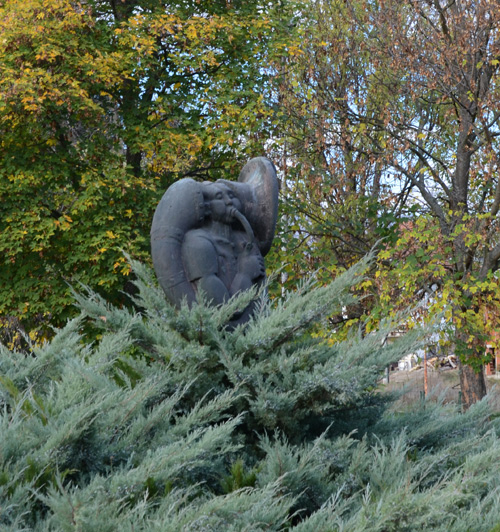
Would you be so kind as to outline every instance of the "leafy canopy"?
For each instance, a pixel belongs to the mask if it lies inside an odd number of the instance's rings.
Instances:
[[[166,187],[175,179],[187,175],[204,178],[235,175],[249,154],[261,153],[264,137],[261,127],[268,114],[266,98],[266,64],[271,53],[285,53],[283,26],[287,16],[285,6],[276,12],[262,7],[259,2],[205,2],[93,1],[80,4],[63,0],[8,0],[0,6],[0,186],[0,316],[5,320],[19,318],[30,329],[39,322],[61,323],[70,312],[71,299],[66,281],[81,281],[107,293],[118,302],[129,272],[121,250],[145,259],[149,253],[148,235],[152,213]]]

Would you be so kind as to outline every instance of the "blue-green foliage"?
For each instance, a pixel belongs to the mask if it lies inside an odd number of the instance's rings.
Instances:
[[[416,530],[491,531],[500,521],[498,458],[500,451],[497,425],[485,400],[462,415],[453,407],[426,403],[401,413],[391,409],[374,387],[384,366],[414,349],[419,338],[408,335],[397,343],[384,345],[388,329],[332,345],[313,334],[320,321],[350,302],[349,289],[363,272],[363,263],[324,288],[309,283],[272,306],[262,295],[256,319],[244,329],[228,332],[222,326],[238,307],[245,306],[252,294],[245,294],[218,310],[203,304],[177,312],[168,306],[146,267],[134,263],[138,293],[134,297],[135,311],[111,306],[93,292],[75,296],[83,314],[58,331],[52,341],[27,353],[13,353],[0,346],[0,531],[280,531],[411,531]]]

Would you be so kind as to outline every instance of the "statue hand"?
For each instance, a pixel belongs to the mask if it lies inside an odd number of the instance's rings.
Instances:
[[[244,249],[238,257],[238,272],[248,277],[252,281],[265,277],[265,269],[264,260],[260,252],[253,249]]]

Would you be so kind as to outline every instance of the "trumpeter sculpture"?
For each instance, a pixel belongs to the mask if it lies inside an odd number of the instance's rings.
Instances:
[[[237,182],[218,180],[214,182],[198,182],[189,178],[182,179],[169,187],[158,205],[153,219],[151,231],[151,243],[153,263],[159,282],[170,302],[179,307],[184,299],[189,306],[196,300],[199,293],[203,292],[211,304],[218,305],[229,300],[232,296],[255,285],[261,285],[265,279],[264,257],[270,249],[274,236],[277,218],[278,200],[278,184],[274,165],[263,156],[249,160],[242,170]],[[237,315],[233,316],[228,326],[232,328],[249,320],[254,305],[250,305]]]

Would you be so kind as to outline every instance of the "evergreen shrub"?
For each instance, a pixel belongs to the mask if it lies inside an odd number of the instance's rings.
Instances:
[[[434,530],[439,531],[493,531],[500,524],[499,425],[486,399],[463,414],[453,405],[422,403],[398,412],[376,388],[384,367],[415,349],[421,339],[415,331],[390,345],[384,342],[392,324],[366,336],[354,335],[341,342],[329,342],[316,333],[323,319],[353,301],[349,290],[358,282],[367,263],[357,265],[325,288],[309,282],[272,304],[261,293],[256,317],[246,327],[227,332],[223,325],[236,310],[245,306],[254,294],[246,293],[219,309],[202,303],[191,309],[172,310],[146,267],[133,263],[137,288],[132,309],[115,307],[90,290],[74,294],[82,315],[68,322],[48,343],[21,354],[0,346],[0,531],[250,531],[337,532]]]

